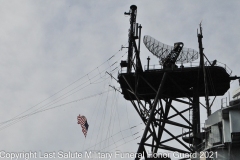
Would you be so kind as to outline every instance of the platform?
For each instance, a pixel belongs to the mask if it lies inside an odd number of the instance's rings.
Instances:
[[[163,93],[161,97],[164,98],[180,98],[188,96],[191,97],[193,96],[193,87],[196,86],[198,79],[199,81],[199,96],[201,97],[205,96],[204,78],[201,70],[197,67],[189,67],[187,68],[161,69],[150,70],[146,70],[140,74],[138,82],[138,87],[137,91],[138,97],[142,100],[154,99],[156,93],[149,85],[149,84],[156,90],[157,90],[161,82],[163,75],[165,71],[169,73],[169,77],[166,83]],[[209,96],[220,96],[225,94],[230,87],[230,81],[234,79],[234,78],[230,76],[224,68],[219,66],[206,66],[207,81],[209,92]],[[128,82],[133,90],[135,90],[135,86],[136,82],[135,77],[135,73],[120,73],[118,76],[119,82],[121,86],[123,95],[126,100],[134,100],[136,99],[134,95],[128,91],[130,88],[126,81],[125,82],[124,77]],[[174,83],[174,82],[180,85],[184,93],[179,90]],[[173,83],[169,78],[170,78],[174,81]]]

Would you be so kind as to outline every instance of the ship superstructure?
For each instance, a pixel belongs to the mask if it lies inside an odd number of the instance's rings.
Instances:
[[[228,118],[224,123],[229,122],[229,127],[236,122],[235,119],[239,112],[232,112],[231,107],[225,108],[212,114],[211,109],[214,101],[209,102],[209,97],[223,96],[227,92],[230,87],[230,82],[240,78],[236,76],[231,76],[231,72],[226,65],[222,65],[217,60],[209,61],[203,51],[202,39],[203,37],[201,24],[197,35],[199,47],[199,51],[187,48],[184,48],[184,42],[177,42],[172,46],[166,45],[149,36],[144,36],[143,42],[150,52],[159,59],[160,68],[151,68],[149,61],[149,57],[147,66],[143,67],[141,62],[140,55],[141,33],[142,26],[136,22],[137,10],[137,6],[132,5],[129,11],[124,14],[130,16],[130,27],[128,35],[128,46],[123,48],[128,48],[128,55],[127,60],[120,61],[121,71],[118,76],[118,81],[121,87],[123,96],[126,100],[130,101],[138,114],[145,125],[144,131],[136,153],[144,155],[145,159],[170,159],[170,157],[161,157],[158,153],[169,151],[175,153],[191,155],[182,159],[201,159],[200,155],[204,150],[206,154],[210,149],[212,153],[215,145],[221,146],[225,136],[221,136],[219,131],[219,140],[210,144],[212,137],[216,139],[214,130],[221,129],[219,122],[223,121],[223,117],[217,117],[220,113],[224,112]],[[200,107],[206,108],[208,118],[204,130],[201,129],[200,116]],[[231,136],[231,140],[236,140],[240,137],[234,129],[229,133]],[[199,58],[199,64],[194,66],[190,65],[184,65],[191,62]],[[200,97],[205,98],[205,104],[200,103]],[[189,113],[190,117],[186,117],[186,113]],[[182,147],[176,147],[176,143]],[[136,160],[140,159],[140,157],[135,157]],[[197,154],[197,158],[192,157]],[[175,128],[174,132],[170,129]],[[221,126],[227,126],[226,124]],[[188,130],[185,132],[182,130]]]
[[[239,159],[240,155],[240,95],[240,88],[238,88],[233,94],[233,100],[228,103],[230,104],[225,105],[222,103],[221,109],[218,110],[210,115],[205,122],[204,131],[205,129],[205,137],[204,141],[201,146],[203,151],[209,152],[207,153],[214,152],[217,156],[218,157],[213,159],[232,160]]]

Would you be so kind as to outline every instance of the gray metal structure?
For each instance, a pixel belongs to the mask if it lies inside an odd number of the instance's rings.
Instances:
[[[219,160],[217,159],[226,160],[238,160],[240,156],[240,125],[239,121],[240,117],[240,99],[238,96],[240,93],[240,89],[238,89],[233,96],[234,99],[228,104],[227,104],[224,108],[222,103],[222,108],[211,114],[205,122],[204,131],[205,129],[205,139],[202,143],[201,146],[201,150],[204,152],[213,154],[214,156],[211,158],[209,154],[204,158],[202,159],[208,159]]]
[[[154,41],[149,36],[145,37],[144,42],[148,49],[159,58],[161,58],[160,63],[164,67],[160,69],[151,69],[143,70],[140,55],[141,27],[136,21],[137,11],[137,7],[133,4],[128,12],[124,14],[130,16],[130,27],[128,35],[128,56],[127,60],[120,63],[122,70],[126,67],[126,72],[119,73],[118,78],[124,98],[132,103],[133,106],[145,125],[145,129],[137,150],[137,154],[143,154],[146,159],[169,159],[169,157],[162,157],[159,153],[166,151],[177,152],[183,154],[189,154],[200,153],[202,149],[202,145],[205,140],[206,131],[202,132],[200,126],[200,107],[205,107],[209,116],[211,113],[211,107],[213,102],[209,104],[209,96],[221,96],[226,93],[230,86],[230,81],[240,77],[232,77],[225,67],[218,66],[216,61],[213,63],[209,62],[203,52],[202,39],[202,30],[200,25],[200,33],[197,34],[199,46],[199,55],[200,59],[199,66],[193,67],[179,67],[175,64],[178,62],[182,63],[192,61],[196,59],[198,54],[195,50],[190,49],[184,50],[182,42],[177,42],[174,46],[166,50],[162,43]],[[206,105],[200,103],[200,97],[205,97]],[[176,132],[171,132],[171,127],[175,127]],[[175,147],[176,142],[182,147]],[[186,117],[186,113],[192,116],[190,118]],[[205,57],[209,63],[204,63]],[[182,132],[183,129],[188,130],[187,132]],[[141,159],[137,155],[136,160]],[[211,77],[206,76],[211,74]]]

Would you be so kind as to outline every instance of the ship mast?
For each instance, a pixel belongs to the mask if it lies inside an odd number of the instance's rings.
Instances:
[[[198,36],[199,49],[200,59],[200,65],[199,65],[203,72],[204,77],[204,81],[205,95],[205,99],[207,112],[207,116],[210,116],[211,114],[211,110],[209,104],[209,96],[208,85],[206,72],[205,68],[204,59],[204,55],[203,51],[204,49],[202,43],[202,37],[203,39],[202,31],[202,27],[200,22],[200,34],[199,32],[197,36]]]

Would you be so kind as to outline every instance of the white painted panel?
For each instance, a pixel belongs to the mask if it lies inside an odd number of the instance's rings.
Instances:
[[[228,119],[224,119],[222,120],[223,128],[223,139],[224,143],[229,142],[231,142],[230,125],[229,120]]]

